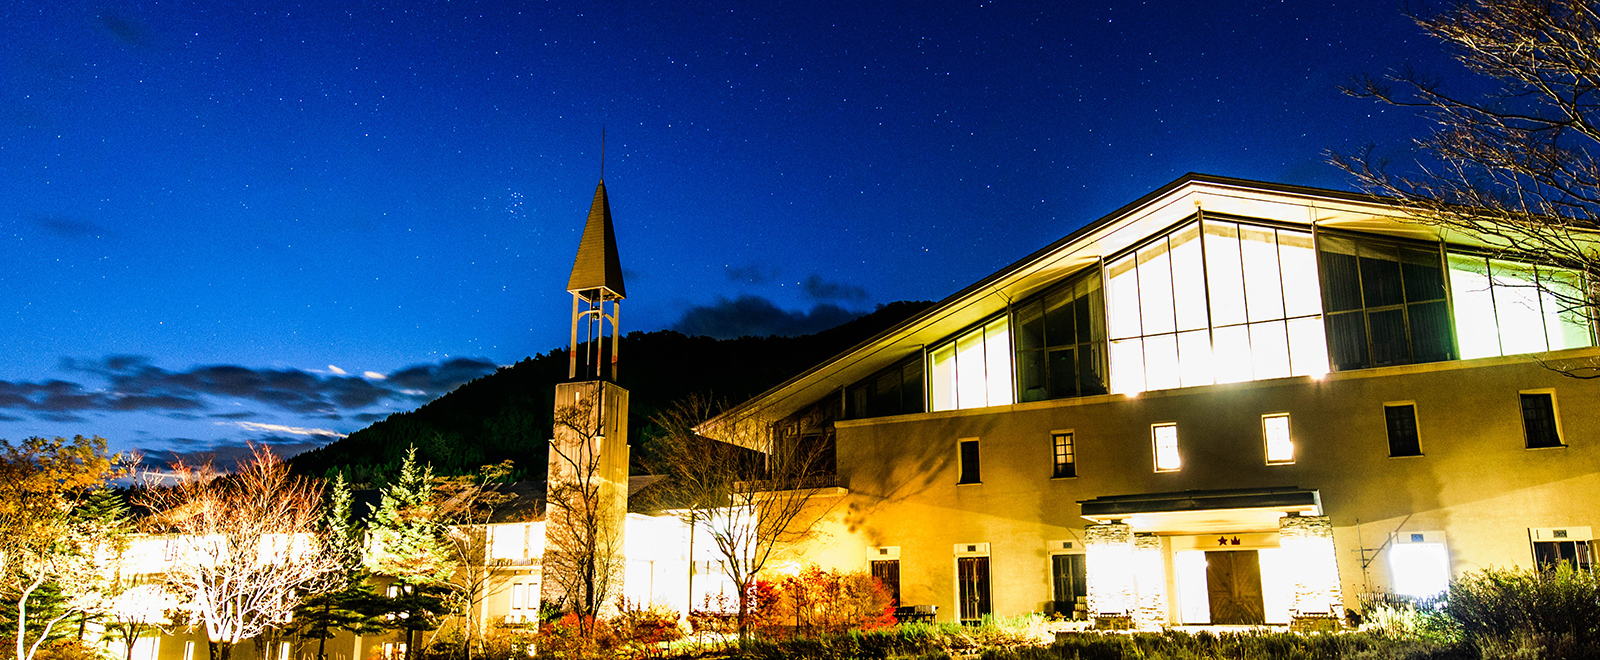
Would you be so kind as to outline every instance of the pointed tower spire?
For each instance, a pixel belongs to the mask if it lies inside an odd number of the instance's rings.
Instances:
[[[597,186],[568,285],[568,291],[590,302],[626,298],[625,289],[605,184],[603,178]]]

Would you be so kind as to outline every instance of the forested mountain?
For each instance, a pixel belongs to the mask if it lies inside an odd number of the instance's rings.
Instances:
[[[324,447],[297,455],[289,461],[297,472],[322,476],[341,469],[356,484],[374,483],[396,470],[407,446],[416,445],[419,459],[431,463],[438,474],[462,474],[483,465],[509,459],[515,462],[517,480],[542,480],[545,475],[555,386],[568,378],[567,350],[558,348],[481,377],[415,410],[398,413]],[[743,401],[928,308],[932,302],[899,302],[885,305],[871,313],[831,329],[797,337],[746,337],[724,340],[669,331],[635,332],[622,336],[619,351],[619,384],[630,391],[630,444],[636,459],[648,450],[650,416],[684,397],[697,392],[731,402]]]

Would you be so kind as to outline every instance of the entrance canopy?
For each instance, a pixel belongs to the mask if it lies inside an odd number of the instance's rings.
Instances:
[[[1194,490],[1160,493],[1101,497],[1080,502],[1083,518],[1096,523],[1124,522],[1135,531],[1175,534],[1203,534],[1225,532],[1278,531],[1280,518],[1288,514],[1323,515],[1318,490],[1287,487],[1281,488]]]

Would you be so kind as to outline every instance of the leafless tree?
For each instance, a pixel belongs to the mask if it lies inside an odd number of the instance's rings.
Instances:
[[[826,446],[802,440],[806,433],[778,434],[760,409],[738,410],[712,419],[721,407],[706,397],[691,396],[652,419],[664,433],[653,444],[652,470],[666,478],[653,486],[652,506],[675,513],[688,524],[700,526],[714,542],[728,577],[738,591],[738,618],[741,643],[749,636],[751,590],[757,577],[776,552],[813,534],[817,523],[830,509],[815,496],[833,485],[831,466],[826,465]]]
[[[450,525],[446,531],[446,545],[457,568],[446,584],[452,595],[449,604],[465,627],[463,638],[463,656],[468,660],[472,658],[474,646],[481,647],[487,622],[480,617],[483,601],[499,592],[493,579],[494,571],[508,562],[492,558],[488,530],[497,510],[513,501],[516,497],[495,487],[513,470],[513,462],[508,460],[501,463],[482,466],[474,475],[438,478],[434,486],[438,515]]]
[[[543,593],[554,598],[564,610],[577,614],[580,639],[591,640],[594,623],[608,604],[614,585],[620,582],[623,569],[623,526],[626,514],[625,500],[619,500],[617,489],[626,487],[626,463],[622,467],[621,484],[616,483],[615,466],[608,465],[600,406],[593,396],[584,396],[576,403],[560,407],[554,417],[556,437],[550,444],[550,467],[546,500],[546,547],[542,567]]]
[[[1436,123],[1432,134],[1415,142],[1420,155],[1411,173],[1394,173],[1372,146],[1356,154],[1331,153],[1330,161],[1350,173],[1366,191],[1395,199],[1415,220],[1437,227],[1444,233],[1479,239],[1491,250],[1515,259],[1583,274],[1588,287],[1540,278],[1539,292],[1592,322],[1597,316],[1595,285],[1600,276],[1600,136],[1600,10],[1584,0],[1458,0],[1441,12],[1409,15],[1428,34],[1440,40],[1470,72],[1492,79],[1499,88],[1483,98],[1459,95],[1411,68],[1383,77],[1361,77],[1346,93],[1424,112]],[[1560,370],[1575,377],[1600,377],[1600,368],[1580,367]]]
[[[230,475],[221,475],[208,464],[174,466],[175,479],[165,485],[151,484],[134,500],[152,511],[148,523],[154,531],[175,535],[176,552],[165,573],[166,583],[193,624],[205,627],[212,660],[228,660],[234,645],[286,624],[303,596],[333,586],[337,562],[325,559],[315,531],[319,516],[320,484],[289,475],[287,466],[266,448],[257,446],[251,459]]]

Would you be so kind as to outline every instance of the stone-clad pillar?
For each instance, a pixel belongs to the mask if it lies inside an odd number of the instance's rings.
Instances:
[[[1133,573],[1137,598],[1132,614],[1133,624],[1139,630],[1159,631],[1167,619],[1166,575],[1160,537],[1152,533],[1135,533],[1133,539]]]
[[[1088,525],[1085,529],[1087,605],[1090,617],[1130,615],[1135,607],[1138,588],[1134,579],[1134,536],[1130,526],[1122,523]]]
[[[1326,516],[1307,516],[1289,515],[1279,519],[1280,544],[1291,565],[1295,567],[1293,593],[1290,608],[1291,616],[1330,616],[1337,620],[1343,617],[1342,595],[1337,566],[1337,559],[1334,546],[1331,519]]]

